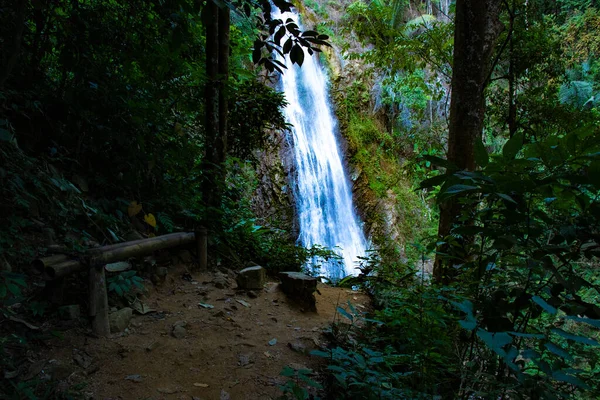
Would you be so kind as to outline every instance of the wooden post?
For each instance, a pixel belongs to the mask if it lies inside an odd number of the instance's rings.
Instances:
[[[200,227],[196,232],[197,252],[199,268],[201,271],[205,271],[208,269],[207,252],[207,229],[204,227]]]
[[[90,307],[89,313],[92,320],[92,327],[93,333],[99,337],[107,337],[110,333],[110,328],[108,316],[108,301],[107,288],[104,265],[96,267],[89,268],[89,285]]]

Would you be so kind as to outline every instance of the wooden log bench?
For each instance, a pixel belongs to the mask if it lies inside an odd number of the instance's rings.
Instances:
[[[156,237],[114,244],[87,250],[79,259],[72,259],[62,253],[37,259],[32,262],[32,266],[38,271],[42,273],[48,281],[57,281],[74,273],[85,270],[89,270],[89,315],[91,319],[93,333],[101,338],[110,335],[110,329],[108,315],[108,296],[105,272],[105,265],[111,263],[151,254],[155,251],[175,247],[196,243],[199,268],[204,271],[207,267],[207,231],[204,227],[195,232],[182,232],[169,234]]]

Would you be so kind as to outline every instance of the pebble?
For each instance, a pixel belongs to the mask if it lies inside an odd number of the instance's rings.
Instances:
[[[178,339],[181,339],[185,337],[187,332],[187,331],[184,327],[180,325],[176,325],[173,329],[172,334],[172,336]]]
[[[132,374],[134,375],[129,375],[125,377],[125,380],[127,380],[138,383],[141,382],[142,382],[143,378],[138,374]]]

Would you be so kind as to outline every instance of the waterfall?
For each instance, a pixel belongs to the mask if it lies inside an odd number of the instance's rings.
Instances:
[[[359,271],[356,267],[359,255],[364,257],[367,245],[360,223],[353,206],[351,186],[342,162],[342,155],[338,142],[338,125],[329,98],[327,77],[316,56],[306,54],[303,65],[299,67],[286,60],[287,68],[281,76],[280,88],[285,94],[288,104],[284,111],[287,122],[294,126],[287,136],[293,150],[295,167],[294,188],[300,231],[298,240],[304,246],[320,245],[333,250],[341,256],[341,262],[329,262],[321,266],[320,274],[336,280],[348,275],[357,275]],[[276,10],[272,17],[286,20],[291,17],[302,29],[297,13],[280,13]]]
[[[440,0],[439,2],[439,6],[441,11],[444,16],[449,16],[450,0]]]

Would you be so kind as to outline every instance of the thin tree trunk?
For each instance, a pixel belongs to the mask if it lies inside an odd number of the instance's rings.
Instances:
[[[205,204],[209,207],[214,207],[216,201],[215,190],[218,183],[216,179],[216,169],[219,159],[217,151],[217,139],[219,131],[218,80],[218,7],[213,0],[208,0],[205,7],[206,47],[206,73],[207,79],[205,87],[205,119],[206,141],[206,153],[204,167],[205,178],[203,188]]]
[[[218,58],[219,90],[219,108],[218,112],[219,124],[219,131],[217,141],[217,152],[220,162],[224,163],[227,152],[228,120],[228,96],[227,94],[229,74],[229,58],[230,36],[230,12],[229,7],[225,6],[219,9],[218,14],[218,47],[219,51]]]
[[[475,140],[481,136],[484,124],[485,108],[485,98],[484,94],[491,66],[491,59],[494,47],[502,28],[499,18],[502,3],[498,0],[457,0],[456,5],[454,46],[452,86],[448,146],[448,160],[462,170],[475,170],[474,148]],[[453,225],[464,210],[456,201],[450,200],[441,205],[438,235],[442,239],[449,235]],[[436,282],[446,284],[453,280],[451,261],[438,255],[434,267],[433,275]],[[451,249],[443,245],[438,252],[449,253]]]
[[[513,34],[515,14],[515,3],[513,0],[512,9],[510,12],[509,53],[508,82],[509,86],[509,112],[508,117],[509,137],[512,138],[516,132],[517,128],[517,116],[516,93],[516,79],[514,69],[515,60],[514,59],[514,39]]]

